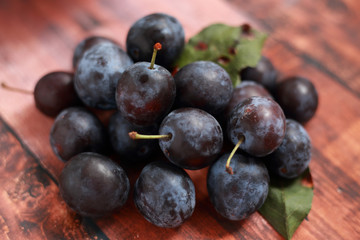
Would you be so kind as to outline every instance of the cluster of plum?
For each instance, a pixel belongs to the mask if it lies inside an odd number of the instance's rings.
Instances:
[[[188,64],[175,73],[170,72],[185,44],[183,28],[177,19],[166,14],[156,13],[141,18],[130,29],[127,36],[125,52],[114,40],[96,36],[86,38],[75,49],[73,60],[74,73],[53,72],[42,77],[36,85],[34,95],[37,108],[47,115],[56,117],[50,133],[51,146],[58,158],[67,162],[59,178],[60,194],[71,209],[84,216],[96,217],[107,214],[120,207],[127,201],[131,185],[126,173],[118,162],[108,157],[111,148],[120,162],[135,163],[139,161],[148,161],[138,177],[134,186],[134,202],[140,213],[150,222],[161,227],[177,227],[192,215],[195,207],[195,187],[190,177],[184,169],[195,170],[209,166],[207,185],[210,200],[221,215],[232,220],[244,219],[257,210],[265,202],[269,187],[269,170],[285,178],[296,178],[306,169],[310,161],[311,143],[308,135],[300,123],[305,123],[315,114],[318,97],[312,82],[304,78],[294,77],[276,83],[277,73],[269,59],[262,57],[257,66],[245,68],[239,73],[244,81],[234,88],[228,74],[219,64],[208,61],[198,61]],[[107,110],[115,109],[106,127],[91,110],[95,108]],[[157,141],[167,161],[149,161],[150,157],[156,146]],[[224,146],[234,144],[235,148],[229,154]]]

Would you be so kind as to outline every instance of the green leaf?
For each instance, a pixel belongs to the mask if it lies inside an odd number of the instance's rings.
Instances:
[[[279,177],[271,176],[269,193],[266,201],[259,211],[278,232],[287,239],[291,239],[296,229],[308,214],[310,210],[313,196],[313,185],[309,169],[299,177],[293,180],[280,179]]]
[[[221,23],[211,25],[205,28],[199,33],[190,39],[187,44],[186,44],[182,53],[175,64],[179,68],[195,61],[206,60],[215,62],[222,66],[229,74],[235,87],[240,81],[240,77],[239,73],[241,69],[248,66],[253,67],[257,64],[261,57],[261,51],[267,36],[263,33],[255,30],[246,24],[241,26],[229,26]]]

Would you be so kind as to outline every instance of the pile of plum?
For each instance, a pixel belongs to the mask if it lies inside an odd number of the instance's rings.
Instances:
[[[146,16],[135,22],[128,32],[125,51],[113,40],[104,37],[94,36],[85,39],[76,47],[73,58],[74,73],[54,72],[47,74],[38,81],[34,92],[36,107],[47,115],[56,117],[50,133],[51,147],[58,158],[66,162],[59,179],[60,193],[67,205],[82,216],[96,217],[108,214],[124,205],[128,198],[130,190],[129,178],[119,163],[133,164],[141,161],[147,163],[138,177],[134,186],[134,202],[140,213],[150,222],[161,227],[177,227],[192,215],[195,207],[195,186],[185,170],[195,170],[210,166],[207,177],[207,187],[210,199],[217,212],[226,218],[233,220],[243,220],[262,206],[269,191],[269,171],[285,178],[295,178],[305,171],[311,159],[311,145],[309,137],[302,124],[311,119],[319,103],[317,93],[311,81],[301,77],[293,77],[277,81],[277,72],[268,58],[262,57],[256,67],[247,67],[240,72],[242,83],[234,88],[228,73],[219,64],[209,61],[196,61],[185,66],[176,72],[173,71],[174,63],[181,53],[185,44],[183,28],[177,19],[165,14],[157,13]],[[113,114],[105,126],[94,113],[94,109],[112,110]],[[151,155],[160,148],[167,161],[154,161]],[[231,153],[227,151],[229,144],[234,149]]]

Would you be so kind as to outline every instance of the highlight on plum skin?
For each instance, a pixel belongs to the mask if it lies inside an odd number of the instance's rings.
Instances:
[[[171,139],[164,139],[159,141],[160,148],[168,159],[174,164],[180,167],[192,170],[201,169],[211,164],[217,157],[222,150],[223,142],[223,135],[221,126],[213,116],[203,110],[194,108],[180,108],[173,111],[162,121],[159,131],[159,134],[166,135],[170,135]]]
[[[255,96],[247,99],[235,107],[229,119],[227,129],[229,138],[235,146],[240,139],[244,138],[240,148],[249,154],[257,157],[261,157],[269,154],[279,147],[285,135],[286,123],[285,116],[280,106],[272,99],[264,97]]]
[[[239,104],[243,101],[250,97],[257,96],[272,98],[272,95],[260,84],[254,81],[242,81],[241,83],[234,88],[232,96],[224,111],[225,118],[231,117],[230,116],[230,115],[235,106]]]
[[[112,109],[116,109],[115,91],[119,80],[123,73],[128,67],[133,65],[133,62],[126,52],[116,44],[111,42],[106,41],[97,44],[88,49],[79,60],[75,73],[74,83],[75,89],[79,97],[84,104],[89,107],[107,110]]]
[[[157,226],[167,228],[174,228],[179,226],[184,223],[187,219],[191,217],[194,211],[196,199],[195,192],[195,187],[189,175],[182,169],[168,162],[157,162],[159,161],[150,163],[144,167],[140,175],[136,181],[134,189],[134,201],[137,208],[146,220]]]
[[[93,46],[99,44],[99,43],[108,42],[112,43],[117,44],[115,41],[109,38],[101,36],[90,36],[86,38],[79,43],[77,45],[74,51],[72,62],[73,66],[73,69],[76,69],[79,61],[82,57],[85,52]]]
[[[157,51],[161,49],[161,43],[153,45],[153,53],[151,62],[138,62],[127,68],[123,73],[117,85],[115,95],[117,107],[123,117],[133,124],[141,126],[147,126],[159,123],[171,109],[176,95],[176,85],[174,79],[169,71],[160,65],[155,64],[155,60],[157,55]]]
[[[218,156],[222,149],[223,143],[223,137],[222,128],[215,118],[208,113],[200,109],[192,108],[181,108],[173,111],[165,117],[160,126],[158,135],[144,135],[133,131],[129,133],[129,137],[135,140],[152,139],[158,139],[160,147],[166,158],[175,165],[179,167],[191,170],[195,170],[203,168],[211,164]]]
[[[225,171],[225,165],[230,154],[224,154],[210,166],[207,177],[207,188],[211,202],[218,213],[229,220],[237,221],[242,220],[248,217],[262,206],[266,199],[269,189],[269,175],[264,163],[259,159],[241,154],[235,154],[232,158],[230,165],[233,170],[233,175]]]

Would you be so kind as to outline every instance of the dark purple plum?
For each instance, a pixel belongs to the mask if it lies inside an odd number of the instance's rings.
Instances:
[[[167,135],[171,137],[159,140],[160,148],[171,162],[180,167],[193,170],[202,168],[208,166],[216,159],[222,148],[223,144],[223,135],[221,127],[215,118],[203,110],[192,108],[181,108],[171,112],[163,121],[160,126],[159,133],[161,135]]]
[[[76,69],[79,61],[82,57],[86,50],[90,49],[93,46],[100,43],[106,42],[110,42],[116,44],[118,44],[116,42],[108,38],[100,36],[90,36],[85,39],[78,44],[75,49],[72,61],[73,67],[75,69]]]
[[[193,183],[188,174],[182,169],[173,165],[168,162],[154,162],[145,166],[135,184],[134,193],[134,201],[137,208],[146,220],[157,226],[167,228],[174,228],[179,226],[192,215],[195,207],[195,188]]]
[[[242,81],[254,81],[264,86],[268,91],[273,92],[275,88],[278,74],[277,70],[274,67],[271,61],[267,57],[263,56],[262,56],[258,63],[255,67],[247,67],[243,69],[240,73],[240,74]]]
[[[269,177],[267,169],[263,162],[258,159],[248,156],[237,154],[234,155],[230,164],[233,170],[233,174],[229,174],[225,170],[225,165],[230,154],[225,154],[212,164],[208,171],[207,180],[207,187],[210,199],[217,212],[227,219],[234,220],[242,220],[248,217],[262,206],[267,197],[269,189]]]
[[[274,151],[281,143],[285,135],[286,121],[284,114],[280,106],[272,99],[264,97],[255,96],[245,100],[234,108],[228,122],[228,135],[233,144],[237,144],[240,139],[244,139],[240,146],[240,148],[251,155],[258,157],[264,156]]]
[[[272,98],[271,94],[261,85],[255,82],[251,81],[242,81],[233,91],[233,92],[232,96],[226,108],[224,113],[226,118],[230,117],[230,115],[235,106],[239,104],[246,99],[254,96],[258,96]]]
[[[191,107],[203,109],[211,114],[217,114],[223,111],[231,99],[233,89],[232,82],[229,75],[222,67],[215,63],[208,61],[196,61],[185,66],[178,71],[174,77],[176,84],[177,93],[176,104],[179,107]]]
[[[73,73],[59,71],[49,73],[42,77],[37,83],[34,90],[34,98],[36,106],[41,112],[49,116],[54,117],[66,108],[82,104],[78,97],[74,88]]]
[[[149,61],[151,58],[153,51],[153,45],[158,42],[162,44],[163,49],[158,56],[157,64],[169,69],[180,54],[185,44],[185,36],[184,31],[179,21],[175,18],[166,14],[160,13],[154,13],[141,18],[132,25],[128,33],[126,41],[127,52],[134,62]]]
[[[96,153],[89,152],[85,152],[77,155],[70,159],[65,165],[59,178],[59,184],[60,194],[69,207],[82,216],[93,217],[98,217],[108,214],[124,205],[128,197],[130,189],[130,185],[129,180],[124,170],[114,162],[108,158]]]
[[[118,82],[124,70],[128,67],[133,64],[133,63],[129,56],[116,44],[109,42],[102,42],[93,46],[85,52],[79,61],[77,69],[76,68],[74,83],[76,92],[80,98],[87,106],[102,109],[116,109],[115,93]]]
[[[51,146],[54,152],[61,160],[65,161],[82,152],[97,152],[101,153],[106,152],[107,136],[106,131],[98,118],[86,109],[78,107],[71,107],[73,108],[68,108],[62,111],[56,118],[50,132],[50,140]]]
[[[301,124],[291,119],[286,119],[286,131],[284,139],[281,145],[271,154],[265,157],[264,160],[269,170],[279,176],[286,178],[295,178],[299,176],[306,170],[309,165],[311,158],[311,143],[310,138],[306,131]]]
[[[115,112],[111,117],[109,122],[108,129],[109,136],[112,147],[116,153],[120,156],[122,161],[129,163],[136,163],[147,159],[154,151],[157,147],[156,141],[150,140],[135,141],[129,137],[129,132],[134,131],[140,132],[146,134],[158,134],[158,125],[154,125],[150,126],[142,127],[131,124],[130,122],[123,118],[119,112]]]
[[[138,62],[126,69],[122,75],[118,83],[116,93],[116,100],[118,108],[124,118],[133,124],[143,126],[152,125],[160,122],[170,110],[175,99],[176,91],[176,86],[173,78],[170,72],[161,66],[155,64],[151,70],[149,62]]]
[[[297,121],[301,123],[305,123],[311,119],[314,115],[317,109],[318,105],[318,94],[316,89],[312,82],[306,78],[296,76],[287,78],[280,82],[276,87],[276,91],[275,96],[277,101],[283,109],[286,116]]]

